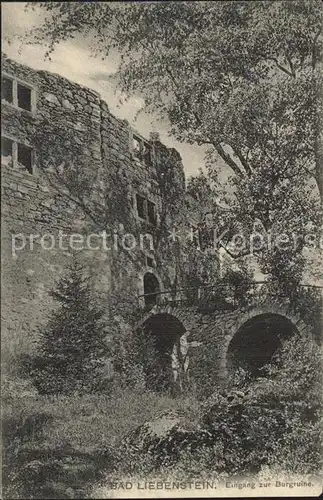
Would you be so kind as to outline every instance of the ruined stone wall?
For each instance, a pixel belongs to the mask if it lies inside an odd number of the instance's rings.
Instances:
[[[71,258],[70,247],[59,248],[59,231],[65,234],[78,233],[86,235],[104,230],[121,241],[125,233],[132,233],[138,242],[131,250],[119,248],[82,250],[79,254],[94,277],[95,288],[108,310],[111,293],[118,292],[120,299],[130,297],[133,304],[138,304],[137,295],[143,292],[143,278],[147,270],[158,277],[161,289],[169,287],[175,272],[173,249],[167,243],[165,232],[183,203],[185,192],[185,181],[181,159],[177,152],[162,145],[157,137],[145,143],[151,153],[148,163],[137,157],[133,148],[133,134],[126,122],[115,118],[97,93],[67,80],[61,76],[29,68],[3,57],[3,74],[14,82],[16,92],[18,83],[31,89],[32,106],[30,112],[14,103],[2,98],[3,126],[2,135],[13,144],[13,158],[2,156],[2,263],[4,346],[12,355],[32,348],[31,340],[36,336],[38,327],[45,323],[53,304],[48,294],[60,274],[64,273]],[[137,194],[154,203],[156,212],[156,225],[138,217]],[[32,148],[32,171],[28,171],[17,159],[18,144]],[[147,245],[147,251],[138,244],[141,233],[151,233],[156,244],[152,252]],[[173,186],[173,205],[169,193],[169,185]],[[13,238],[18,248],[12,253]],[[30,240],[29,234],[39,235]],[[64,182],[57,182],[61,174]],[[170,182],[165,184],[166,177]]]
[[[173,149],[166,148],[159,140],[157,135],[145,143],[150,149],[150,161],[146,162],[136,156],[133,150],[133,137],[141,139],[138,134],[134,134],[125,121],[117,119],[110,113],[107,105],[103,101],[101,106],[102,120],[102,155],[103,167],[111,195],[107,201],[107,205],[111,216],[108,225],[118,231],[119,241],[127,234],[132,234],[128,241],[130,247],[132,240],[134,247],[127,252],[121,249],[117,252],[112,254],[113,262],[112,271],[114,278],[112,282],[114,287],[118,289],[127,287],[140,294],[144,294],[143,277],[147,271],[152,273],[158,278],[161,291],[171,286],[174,276],[175,246],[168,236],[174,222],[183,209],[185,196],[185,179],[180,155]],[[155,204],[156,216],[156,223],[152,224],[138,216],[137,195]],[[151,262],[147,264],[147,256]]]
[[[96,93],[76,85],[61,77],[25,67],[5,58],[2,64],[4,74],[14,78],[14,82],[26,84],[31,87],[34,101],[32,111],[22,109],[12,103],[2,100],[3,125],[2,136],[14,140],[15,144],[19,143],[33,148],[32,172],[27,171],[25,167],[17,161],[2,157],[2,272],[3,300],[2,309],[4,325],[4,346],[12,354],[29,349],[37,327],[45,321],[49,310],[53,305],[48,294],[58,276],[63,273],[70,259],[70,252],[58,249],[58,232],[70,233],[84,226],[86,219],[77,206],[65,193],[51,185],[43,169],[45,157],[50,164],[49,153],[54,144],[59,142],[61,138],[72,137],[82,145],[82,153],[86,162],[100,168],[101,163],[100,150],[100,98]],[[41,247],[39,239],[29,240],[29,234],[45,236],[44,243],[47,250]],[[17,252],[12,252],[12,240],[16,240]],[[53,236],[55,240],[55,246],[50,250]],[[53,163],[60,160],[53,155]],[[105,271],[108,275],[108,265]]]

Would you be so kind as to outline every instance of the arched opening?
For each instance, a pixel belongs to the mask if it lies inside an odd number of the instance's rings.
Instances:
[[[175,342],[185,331],[185,326],[175,317],[169,314],[161,313],[148,318],[138,331],[141,336],[143,348],[142,353],[143,357],[142,361],[145,369],[146,383],[147,388],[159,392],[166,391],[171,388],[172,382],[171,354]]]
[[[291,336],[296,332],[296,328],[290,320],[278,314],[263,314],[255,317],[246,322],[237,332],[231,341],[228,350],[227,360],[229,370],[235,370],[238,368],[242,368],[250,373],[254,377],[262,375],[262,368],[271,361],[273,355],[282,344],[283,340]]]
[[[150,308],[154,306],[157,302],[157,296],[160,291],[160,287],[159,282],[156,276],[152,273],[147,272],[144,276],[144,292],[145,306]]]

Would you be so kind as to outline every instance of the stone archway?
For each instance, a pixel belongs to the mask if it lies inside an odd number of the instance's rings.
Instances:
[[[261,375],[263,367],[270,362],[273,356],[282,344],[285,339],[289,338],[297,332],[297,328],[291,320],[279,314],[269,313],[263,313],[255,316],[245,322],[237,331],[231,340],[228,347],[227,354],[227,367],[229,371],[233,371],[238,368],[242,368],[250,373],[254,377]]]
[[[249,326],[256,325],[248,322],[254,319],[274,315],[284,319],[285,333],[289,334],[288,328],[297,334],[302,336],[308,329],[307,325],[302,321],[299,314],[292,310],[286,300],[285,304],[279,299],[268,302],[259,302],[251,307],[229,311],[218,311],[214,313],[201,313],[197,308],[178,305],[156,305],[149,311],[143,311],[142,317],[134,326],[134,330],[141,327],[150,317],[161,314],[168,314],[176,318],[186,330],[190,330],[192,334],[190,338],[191,341],[202,341],[202,347],[191,351],[190,359],[191,379],[196,378],[196,365],[202,374],[200,360],[204,366],[208,366],[202,377],[209,377],[211,369],[215,385],[222,386],[226,385],[230,368],[230,356],[232,347],[238,347],[239,342],[231,344],[237,333],[241,334],[243,344],[243,329],[245,325]],[[207,356],[211,353],[209,364],[204,362],[202,356]]]
[[[198,338],[197,334],[200,328],[201,321],[200,319],[202,315],[196,311],[196,307],[192,307],[177,305],[164,305],[156,304],[152,309],[148,311],[144,311],[139,321],[135,322],[134,329],[140,328],[143,324],[153,316],[158,315],[169,315],[173,317],[177,320],[184,326],[185,330],[190,329],[193,333],[194,341]]]
[[[143,344],[146,348],[146,352],[143,353],[143,363],[145,368],[146,384],[149,389],[159,392],[171,389],[172,385],[171,352],[177,339],[187,330],[181,321],[170,313],[161,312],[148,317],[141,325],[136,332],[140,332]]]
[[[292,310],[288,301],[283,301],[277,297],[277,300],[256,302],[253,306],[235,311],[217,315],[216,322],[219,327],[216,336],[219,347],[219,360],[217,366],[217,370],[218,378],[220,383],[226,385],[228,375],[232,367],[232,359],[231,355],[234,347],[238,347],[240,334],[244,339],[243,330],[244,326],[252,328],[252,320],[256,321],[257,318],[261,318],[279,316],[284,324],[284,330],[288,335],[288,328],[296,334],[301,335],[308,331],[308,328],[301,318],[299,314]],[[234,339],[239,331],[239,334],[234,342]]]

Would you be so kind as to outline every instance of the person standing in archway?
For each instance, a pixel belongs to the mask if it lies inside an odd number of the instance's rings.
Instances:
[[[175,388],[178,392],[183,393],[184,390],[188,388],[190,383],[189,368],[189,347],[197,347],[203,344],[200,342],[195,341],[191,342],[188,342],[188,338],[192,331],[188,330],[180,337],[175,341],[172,352],[171,356],[171,360],[173,376],[173,381]]]
[[[178,340],[176,340],[173,346],[171,354],[171,364],[173,380],[172,381],[172,391],[176,396],[176,393],[181,392],[181,384],[180,371],[179,350],[179,344]]]

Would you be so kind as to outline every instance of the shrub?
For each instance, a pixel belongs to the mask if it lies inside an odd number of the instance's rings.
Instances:
[[[224,286],[224,292],[226,287],[230,290],[230,287],[233,291],[233,295],[234,301],[236,305],[243,306],[248,303],[248,295],[251,289],[254,282],[252,278],[252,273],[245,268],[242,267],[240,270],[227,269],[223,277],[222,282]]]
[[[284,415],[286,423],[286,431],[273,445],[273,450],[270,463],[280,464],[283,468],[304,474],[318,471],[322,465],[321,457],[322,437],[321,433],[322,411],[322,397],[321,386],[322,360],[320,348],[311,336],[294,336],[286,341],[276,355],[272,364],[267,367],[267,377],[262,387],[259,387],[259,397],[269,399],[281,405],[281,411]]]
[[[206,410],[203,419],[203,423],[213,436],[215,441],[223,447],[218,456],[214,456],[214,463],[222,463],[223,470],[234,473],[258,472],[263,465],[280,465],[282,469],[295,473],[314,473],[320,470],[321,443],[320,428],[321,410],[322,406],[320,386],[321,360],[320,349],[310,336],[295,336],[286,341],[271,363],[266,368],[266,377],[251,382],[246,373],[242,372],[235,374],[230,381],[228,391],[224,393],[217,393],[205,404]]]

